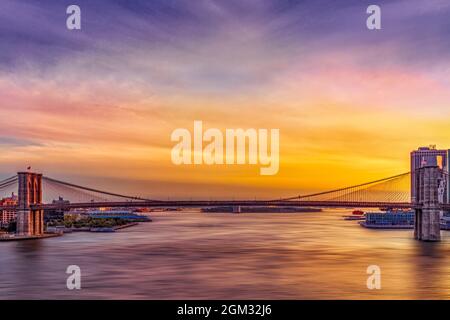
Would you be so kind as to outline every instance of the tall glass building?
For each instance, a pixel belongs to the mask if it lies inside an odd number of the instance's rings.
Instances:
[[[423,167],[427,165],[431,165],[436,164],[442,169],[448,172],[448,162],[450,154],[450,150],[437,150],[435,146],[430,146],[428,147],[421,147],[417,150],[411,152],[411,201],[414,202],[416,195],[416,183],[414,174],[415,170]],[[448,187],[449,183],[448,175],[446,175],[446,179],[444,187],[444,201],[449,203],[450,195],[450,191]]]
[[[447,150],[447,157],[446,155],[447,162],[445,167],[444,168],[445,175],[446,179],[446,197],[447,203],[450,203],[450,173],[449,175],[450,169],[449,171],[450,167],[449,161],[450,157],[450,150]]]

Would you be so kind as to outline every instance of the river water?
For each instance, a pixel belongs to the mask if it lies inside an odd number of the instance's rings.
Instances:
[[[110,299],[365,299],[412,299],[450,298],[450,231],[442,231],[443,241],[439,243],[424,243],[413,240],[413,230],[371,230],[361,227],[354,221],[344,221],[342,217],[348,210],[329,210],[319,213],[273,214],[226,214],[191,212],[160,213],[152,215],[153,221],[112,233],[71,233],[61,237],[30,241],[0,242],[0,299]],[[77,264],[81,270],[81,290],[68,290],[66,286],[66,267]],[[366,285],[368,265],[378,265],[381,270],[381,290],[369,290]]]

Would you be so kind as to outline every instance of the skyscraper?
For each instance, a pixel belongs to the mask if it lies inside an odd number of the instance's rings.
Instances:
[[[0,210],[0,225],[5,225],[9,224],[12,220],[15,220],[16,216],[16,211],[14,210]],[[17,205],[18,200],[16,195],[13,193],[11,196],[6,198],[0,199],[0,205],[8,206],[12,206]]]
[[[450,169],[450,163],[449,165],[450,157],[450,150],[447,150],[447,162],[445,167],[444,168],[445,175],[446,179],[446,198],[448,203],[450,203],[450,173],[449,175]]]
[[[437,164],[443,170],[448,171],[448,161],[450,154],[449,150],[437,150],[435,146],[431,146],[427,147],[421,147],[416,150],[411,152],[411,201],[414,202],[416,197],[415,179],[414,172],[419,169],[427,165],[433,164]],[[445,189],[445,197],[444,201],[447,202],[450,197],[448,185],[448,176],[447,178]]]

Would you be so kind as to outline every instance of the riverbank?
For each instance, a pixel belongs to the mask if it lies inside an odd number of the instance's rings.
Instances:
[[[131,222],[133,223],[130,223],[123,225],[111,227],[104,227],[94,228],[90,228],[89,232],[115,232],[118,230],[122,229],[127,228],[138,225],[140,223],[135,222]]]
[[[137,222],[133,222],[125,225],[114,227],[114,230],[118,230],[131,227],[134,226],[139,225],[139,223]]]
[[[83,232],[114,232],[121,229],[127,228],[138,225],[140,223],[136,222],[131,222],[126,224],[109,227],[55,227],[49,227],[48,229],[49,233],[62,233]]]
[[[43,239],[48,238],[57,237],[62,235],[62,233],[45,233],[45,234],[38,236],[21,236],[13,234],[1,235],[0,236],[0,241],[15,241],[34,240]]]

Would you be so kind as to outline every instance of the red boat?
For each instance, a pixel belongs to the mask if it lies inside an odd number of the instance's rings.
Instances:
[[[360,210],[355,210],[351,213],[354,215],[364,215],[364,212]]]

